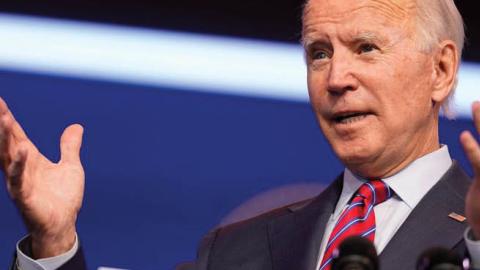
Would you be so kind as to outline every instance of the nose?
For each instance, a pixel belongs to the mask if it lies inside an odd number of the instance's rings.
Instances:
[[[331,60],[329,72],[328,77],[328,92],[333,95],[341,95],[348,91],[355,91],[359,86],[358,80],[355,76],[354,67],[354,63],[346,56],[335,55]]]

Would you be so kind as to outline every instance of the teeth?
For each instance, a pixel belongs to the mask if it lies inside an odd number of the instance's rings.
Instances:
[[[367,115],[366,114],[362,114],[360,115],[355,115],[339,118],[337,121],[338,123],[347,124],[353,123],[363,119],[367,117]]]

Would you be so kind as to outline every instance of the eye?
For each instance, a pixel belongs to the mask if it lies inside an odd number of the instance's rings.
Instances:
[[[370,43],[364,43],[366,44],[361,44],[359,48],[359,53],[368,53],[378,49],[379,48],[375,45]]]
[[[317,50],[312,52],[311,56],[313,60],[321,60],[326,59],[330,57],[329,53],[323,50]]]

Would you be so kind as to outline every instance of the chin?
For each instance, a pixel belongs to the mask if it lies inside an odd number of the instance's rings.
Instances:
[[[371,159],[371,155],[370,155],[364,151],[360,152],[354,151],[347,151],[349,152],[344,153],[346,152],[338,153],[337,155],[344,165],[348,167],[348,165],[353,165],[358,166],[362,164],[368,163]]]
[[[378,175],[379,172],[374,168],[374,160],[377,155],[378,151],[374,151],[376,150],[373,145],[357,145],[355,146],[347,144],[347,145],[334,146],[333,149],[337,156],[346,167],[356,174],[364,177],[368,177]]]

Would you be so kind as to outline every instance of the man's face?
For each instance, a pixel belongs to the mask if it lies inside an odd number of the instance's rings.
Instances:
[[[348,168],[365,177],[384,177],[394,174],[417,158],[438,148],[438,137],[437,130],[438,106],[434,106],[432,100],[432,79],[434,72],[434,62],[431,54],[420,51],[415,29],[414,0],[310,0],[305,11],[303,32],[308,66],[308,85],[311,104],[318,119],[321,128],[337,155]]]

